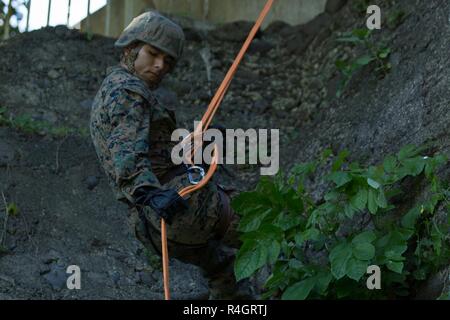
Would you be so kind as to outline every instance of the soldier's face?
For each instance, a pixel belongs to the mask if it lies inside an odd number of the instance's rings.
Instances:
[[[138,76],[143,80],[151,87],[157,87],[163,78],[171,69],[174,64],[174,60],[171,56],[160,50],[150,45],[146,44],[140,49],[137,57],[135,61],[135,71]]]

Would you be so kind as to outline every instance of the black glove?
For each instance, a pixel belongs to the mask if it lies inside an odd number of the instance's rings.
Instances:
[[[134,193],[135,199],[136,204],[144,206],[149,206],[157,213],[159,217],[163,218],[168,224],[171,224],[173,217],[177,214],[184,214],[188,207],[187,201],[180,196],[177,191],[173,189],[169,189],[165,190],[156,188],[146,187],[142,187],[137,189]]]

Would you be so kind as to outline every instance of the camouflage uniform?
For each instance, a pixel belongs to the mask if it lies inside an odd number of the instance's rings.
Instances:
[[[173,111],[161,105],[142,80],[131,74],[124,68],[118,66],[110,69],[108,74],[94,100],[91,113],[90,131],[95,149],[117,199],[128,204],[130,208],[130,218],[136,230],[136,236],[147,246],[152,242],[155,250],[160,248],[159,232],[160,220],[150,207],[142,207],[142,212],[135,207],[133,194],[136,189],[143,186],[152,186],[165,189],[171,188],[178,190],[190,185],[186,174],[176,176],[167,182],[164,177],[176,168],[170,158],[171,150],[175,144],[171,139],[171,134],[176,128],[176,120]],[[199,264],[192,255],[196,255],[196,250],[210,246],[211,241],[219,240],[225,234],[227,225],[232,214],[228,207],[229,199],[215,182],[210,182],[204,187],[185,198],[188,202],[188,212],[175,218],[173,224],[167,227],[169,246],[173,255],[183,260]]]
[[[172,163],[170,155],[175,142],[171,142],[171,134],[176,128],[176,120],[174,112],[158,102],[151,88],[135,74],[133,65],[137,50],[123,64],[110,68],[93,102],[91,113],[90,132],[96,152],[117,199],[129,204],[129,219],[137,237],[146,247],[155,252],[160,252],[160,219],[151,207],[137,207],[133,193],[139,188],[146,186],[179,191],[190,184],[186,173]],[[237,220],[230,208],[230,199],[214,178],[201,189],[185,197],[188,204],[187,212],[175,216],[172,224],[167,226],[168,243],[170,255],[185,262],[193,263],[203,268],[208,274],[213,286],[232,290],[231,295],[236,290],[232,262],[234,258],[235,250],[223,245],[222,240],[230,224],[236,225]],[[133,20],[115,44],[120,47],[131,47],[137,43],[142,42],[155,46],[178,60],[182,53],[184,38],[181,28],[166,18],[152,12],[147,12]],[[237,243],[236,238],[232,236],[231,241]],[[226,233],[228,238],[235,231]]]

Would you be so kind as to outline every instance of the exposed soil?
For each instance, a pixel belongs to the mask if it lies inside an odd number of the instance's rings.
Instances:
[[[27,122],[20,128],[0,126],[0,237],[0,299],[161,299],[163,294],[158,263],[151,262],[139,243],[132,237],[126,221],[126,207],[116,201],[99,166],[87,131],[91,103],[108,67],[117,63],[119,52],[113,47],[114,39],[95,36],[91,39],[85,34],[59,26],[22,34],[0,44],[0,106],[6,109],[5,114],[14,118],[26,115],[35,122],[47,124],[26,134]],[[365,17],[350,4],[335,12],[324,13],[306,25],[297,26],[275,23],[259,34],[242,64],[214,121],[228,128],[280,129],[280,167],[285,172],[297,162],[311,160],[328,146],[337,151],[348,148],[351,159],[366,163],[375,163],[407,144],[431,143],[436,151],[449,155],[450,58],[448,54],[448,40],[450,36],[450,5],[448,1],[428,0],[380,1],[384,13],[400,9],[408,15],[395,26],[375,32],[375,41],[385,43],[391,50],[392,71],[381,79],[370,66],[356,73],[342,97],[337,99],[335,95],[339,77],[334,61],[358,54],[358,49],[335,41],[340,33],[365,26]],[[192,129],[194,120],[199,119],[238,51],[251,24],[243,22],[220,26],[211,30],[195,28],[191,21],[180,20],[189,36],[186,50],[173,75],[169,76],[157,93],[162,101],[176,110],[179,126]],[[199,299],[208,297],[208,284],[198,268],[173,260],[171,268],[173,298]],[[228,173],[221,169],[218,173],[220,180],[240,191],[253,189],[259,178],[259,167],[254,165],[227,165]],[[79,265],[82,270],[82,290],[66,290],[67,265]],[[19,213],[6,219],[4,201],[18,205]],[[72,130],[70,134],[53,135],[47,129],[57,127],[63,132]],[[445,179],[449,178],[449,167],[439,174]],[[321,185],[316,185],[317,195],[321,194]]]

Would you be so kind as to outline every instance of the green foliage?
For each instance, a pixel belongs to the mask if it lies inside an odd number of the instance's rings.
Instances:
[[[9,203],[6,210],[9,216],[15,217],[19,214],[19,210],[16,204],[14,203]]]
[[[391,29],[395,29],[406,19],[407,15],[407,14],[405,11],[401,10],[391,10],[388,15],[387,18],[386,22],[388,27]]]
[[[420,156],[423,149],[407,145],[397,155],[386,157],[382,163],[376,166],[362,167],[358,164],[347,162],[348,151],[333,157],[330,150],[326,150],[318,161],[296,165],[287,176],[280,172],[275,178],[262,177],[254,191],[242,193],[233,200],[232,206],[241,217],[239,229],[243,243],[237,255],[235,266],[236,279],[240,280],[251,276],[266,265],[272,272],[267,280],[264,298],[275,297],[286,299],[323,298],[327,299],[348,298],[366,299],[377,298],[393,298],[412,295],[417,284],[433,273],[448,265],[450,258],[450,245],[449,188],[436,177],[436,170],[448,162],[446,157],[438,154],[431,157]],[[322,199],[316,203],[309,193],[306,182],[321,167],[328,168],[332,158],[331,168],[325,177],[328,188]],[[412,191],[404,187],[405,178],[416,183],[427,181],[428,187],[426,199],[413,205],[399,201],[404,194]],[[382,271],[382,290],[367,290],[366,285],[366,272],[369,265],[378,265]],[[444,208],[447,218],[442,221],[436,214],[438,208]]]
[[[367,9],[371,4],[372,3],[368,0],[353,0],[351,3],[351,7],[353,11],[357,12],[357,13],[362,15],[366,15]]]
[[[350,43],[354,45],[358,45],[363,47],[365,52],[364,54],[353,59],[341,60],[337,60],[335,64],[337,68],[341,73],[342,79],[337,91],[336,95],[340,97],[353,76],[357,71],[365,66],[373,64],[376,65],[375,71],[381,76],[385,76],[390,70],[392,65],[387,61],[391,51],[389,48],[375,44],[371,40],[372,31],[368,29],[356,29],[349,33],[345,34],[336,40],[339,42]]]
[[[44,135],[48,134],[48,135],[61,138],[71,134],[78,135],[85,137],[89,134],[88,130],[84,128],[79,129],[62,126],[55,126],[48,122],[47,121],[35,120],[30,116],[26,114],[15,117],[9,115],[8,117],[6,108],[0,106],[0,126],[4,126],[13,128],[22,132],[26,134],[32,135],[33,134]]]
[[[94,37],[94,33],[90,31],[89,31],[87,32],[86,33],[86,40],[90,42]]]
[[[149,264],[152,269],[153,267],[153,270],[161,270],[162,266],[162,262],[161,258],[157,255],[153,254],[151,251],[146,248],[144,248],[143,252],[146,257]]]

